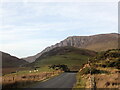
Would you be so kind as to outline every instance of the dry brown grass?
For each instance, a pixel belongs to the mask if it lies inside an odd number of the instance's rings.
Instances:
[[[41,81],[52,77],[57,75],[61,73],[61,71],[57,71],[53,72],[46,72],[32,73],[20,75],[8,75],[10,76],[7,75],[2,77],[2,84],[3,88],[13,88],[24,87],[35,82]]]
[[[8,74],[12,72],[14,72],[19,68],[12,67],[10,68],[2,68],[2,74]]]
[[[83,74],[78,74],[77,77],[77,83],[75,87],[75,88],[79,88],[83,86],[83,87],[88,88],[93,88],[94,85],[96,88],[119,88],[120,86],[120,80],[119,75],[120,77],[120,71],[118,69],[114,68],[109,68],[105,67],[107,68],[98,67],[97,69],[99,70],[103,70],[108,72],[110,73],[92,74],[93,75],[89,74],[85,74],[81,75]],[[84,65],[84,66],[88,66],[86,65],[88,64]],[[81,72],[81,71],[82,70],[78,71]],[[93,79],[94,77],[94,81]],[[83,80],[80,80],[81,79]]]
[[[120,74],[115,73],[113,74],[108,75],[104,74],[101,74],[95,75],[96,84],[97,88],[118,88],[120,83],[120,81],[118,75]]]
[[[94,76],[96,80],[96,84],[97,88],[118,88],[120,86],[120,82],[119,78],[120,80],[119,76],[120,74],[118,69],[112,68],[106,68],[98,67],[99,70],[104,70],[110,72],[109,74],[98,74],[94,75]]]
[[[2,73],[3,75],[10,74],[13,72],[15,72],[19,70],[20,71],[26,70],[30,70],[30,68],[25,68],[27,67],[23,68],[25,67],[11,67],[7,68],[2,68]]]

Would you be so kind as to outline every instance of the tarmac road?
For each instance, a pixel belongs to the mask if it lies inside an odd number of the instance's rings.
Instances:
[[[63,88],[66,89],[67,88],[71,89],[72,88],[76,81],[76,77],[75,77],[76,76],[76,73],[69,73],[69,72],[63,73],[58,76],[57,76],[46,81],[38,83],[31,88],[49,88],[50,89],[50,88],[54,88],[56,90],[60,88]],[[56,88],[56,89],[55,88]]]

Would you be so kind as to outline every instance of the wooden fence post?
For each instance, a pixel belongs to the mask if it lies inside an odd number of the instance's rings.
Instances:
[[[14,82],[15,78],[13,75],[13,80]]]

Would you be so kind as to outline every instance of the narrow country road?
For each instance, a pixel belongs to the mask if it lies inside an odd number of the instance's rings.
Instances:
[[[55,89],[62,88],[72,88],[76,81],[76,76],[75,78],[76,74],[77,73],[62,73],[62,74],[53,78],[51,78],[51,79],[44,82],[37,83],[37,84],[32,87],[33,88],[57,88]]]

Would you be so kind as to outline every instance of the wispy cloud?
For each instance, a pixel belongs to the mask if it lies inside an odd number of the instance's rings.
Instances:
[[[57,3],[53,2],[30,2],[26,3],[22,2],[8,2],[6,3],[2,3],[0,9],[0,21],[2,21],[0,25],[0,35],[1,41],[0,43],[2,46],[1,50],[11,53],[20,57],[27,55],[31,55],[36,53],[48,46],[60,41],[69,36],[76,35],[86,35],[104,33],[116,32],[118,31],[117,27],[118,27],[117,21],[118,22],[118,12],[117,2],[107,3],[88,2],[80,3],[61,2]],[[24,53],[20,53],[24,50],[25,50]]]
[[[15,43],[17,42],[11,43],[7,43],[9,44],[3,43],[1,45],[1,50],[5,52],[7,52],[13,55],[17,55],[18,57],[22,57],[20,56],[24,57],[28,56],[28,52],[30,56],[31,55],[38,53],[42,50],[44,49],[42,48],[47,48],[45,47],[51,45],[49,44],[53,44],[57,43],[57,40],[55,39],[49,39],[51,40],[47,39],[35,39],[33,40],[26,41],[22,41]]]
[[[33,0],[35,1],[31,0],[1,0],[1,2],[25,2],[25,3],[29,1],[30,2],[118,2],[120,0]]]

